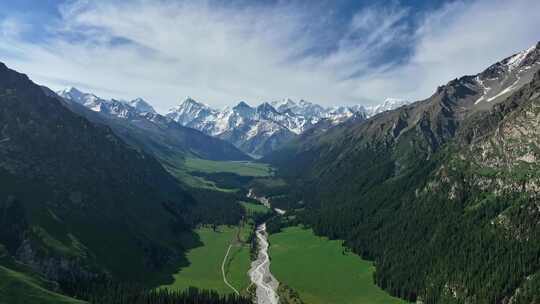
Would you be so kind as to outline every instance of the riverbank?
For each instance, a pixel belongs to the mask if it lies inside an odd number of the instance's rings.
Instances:
[[[267,240],[268,236],[266,232],[266,224],[264,223],[257,227],[256,232],[258,247],[258,252],[257,259],[252,262],[249,274],[251,281],[256,287],[256,304],[279,304],[279,298],[277,294],[279,283],[272,274],[270,270],[270,258],[268,252],[269,244]]]

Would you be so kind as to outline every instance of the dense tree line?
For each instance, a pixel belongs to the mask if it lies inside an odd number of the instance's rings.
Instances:
[[[345,245],[364,258],[374,260],[377,268],[374,280],[381,287],[393,295],[412,301],[421,299],[426,303],[459,303],[466,302],[465,298],[476,303],[502,303],[509,300],[518,288],[523,291],[514,303],[535,303],[524,299],[537,299],[540,292],[531,286],[538,286],[537,280],[530,283],[523,279],[538,277],[540,273],[540,212],[534,211],[539,201],[538,197],[529,193],[510,192],[498,196],[473,188],[464,189],[458,201],[449,199],[450,188],[431,192],[420,197],[415,190],[423,188],[430,179],[436,165],[446,160],[447,154],[442,153],[439,158],[416,164],[416,168],[401,178],[393,179],[348,193],[349,197],[340,196],[338,201],[327,193],[321,194],[319,200],[307,193],[313,199],[300,214],[301,220],[311,226],[317,234],[345,240]],[[459,181],[473,168],[465,167],[452,172],[451,179]],[[504,218],[497,217],[504,212]],[[501,219],[499,224],[493,220]]]
[[[539,135],[537,122],[540,86],[540,72],[536,72],[532,82],[486,112],[468,109],[469,98],[476,93],[470,87],[472,77],[466,76],[438,88],[434,95],[409,107],[403,107],[352,125],[339,125],[320,135],[302,138],[264,159],[279,167],[279,176],[289,181],[287,189],[273,188],[282,192],[271,194],[280,203],[285,197],[300,211],[300,219],[313,227],[317,234],[345,240],[345,244],[358,254],[376,262],[375,282],[392,294],[413,301],[418,300],[427,303],[537,303],[540,293],[540,210],[538,148],[536,141]],[[534,155],[534,161],[524,160],[524,155]]]
[[[186,224],[192,227],[202,224],[213,224],[236,225],[241,220],[245,213],[244,209],[237,201],[244,199],[239,193],[229,193],[221,191],[215,191],[207,189],[190,188],[190,192],[196,202],[186,210],[179,210],[178,214]]]
[[[63,291],[67,294],[75,298],[87,301],[93,304],[246,304],[251,303],[250,299],[232,294],[226,295],[221,295],[214,291],[206,290],[202,290],[192,287],[184,291],[173,291],[166,289],[155,289],[153,290],[142,287],[142,285],[121,283],[112,280],[104,275],[87,281],[67,282],[63,282]]]
[[[391,155],[382,149],[376,154],[361,150],[357,154],[366,153],[356,159],[342,159],[344,167],[325,169],[347,171],[343,174],[325,173],[333,179],[316,177],[296,176],[289,178],[290,188],[274,195],[282,201],[284,196],[289,196],[291,201],[303,202],[294,206],[299,210],[296,218],[312,227],[317,234],[345,240],[345,245],[361,256],[374,261],[377,269],[374,278],[375,283],[391,294],[411,301],[422,300],[426,303],[505,303],[512,297],[516,303],[533,303],[528,299],[537,299],[540,294],[540,289],[535,289],[540,272],[540,211],[536,211],[540,200],[536,193],[508,191],[495,196],[491,191],[476,188],[465,182],[466,178],[475,178],[476,171],[471,162],[466,160],[459,166],[453,163],[455,152],[454,147],[450,146],[427,158],[421,154],[408,156],[406,166],[402,158],[400,165],[401,174],[395,177],[396,163]],[[442,182],[435,176],[436,170],[442,166],[456,168],[449,170],[447,178],[457,183],[457,191],[446,184],[443,188],[420,193],[431,181]],[[371,161],[357,164],[358,159]],[[513,295],[518,289],[522,291],[518,296]]]

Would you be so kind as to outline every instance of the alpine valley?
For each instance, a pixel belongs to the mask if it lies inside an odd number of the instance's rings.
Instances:
[[[340,105],[334,100],[324,101],[332,107],[288,98],[251,105],[244,101],[220,110],[188,97],[166,113],[157,113],[163,104],[138,98],[131,100],[107,99],[72,87],[55,92],[8,66],[23,67],[17,59],[0,65],[0,304],[344,304],[439,304],[540,304],[540,42],[496,62],[435,88],[429,97],[411,102],[391,97],[376,105]],[[100,14],[76,15],[86,7],[81,5],[61,13],[80,17],[54,34],[55,39],[68,33],[71,44],[83,39],[71,31],[89,30],[94,39],[84,47],[102,51],[103,43],[117,51],[141,53],[151,62],[164,47],[177,47],[173,36],[150,28],[158,42],[151,48],[137,42],[138,35],[148,30],[138,22],[141,17],[160,23],[159,16],[179,18],[172,3],[164,10],[132,11],[128,5],[114,11],[115,18],[99,18],[99,26],[83,26]],[[250,51],[257,40],[238,28],[246,11],[234,10],[234,25],[221,14],[212,15],[220,29],[216,42],[237,31]],[[227,54],[219,43],[210,51],[195,48],[197,54],[217,61]],[[159,58],[172,65],[192,63],[169,52]],[[371,10],[366,18],[353,17],[355,29],[364,29],[372,21]],[[210,23],[206,10],[195,10],[197,25]],[[347,49],[358,38],[352,31],[338,47]],[[178,87],[202,80],[195,74],[180,80]],[[278,11],[270,36],[286,18]],[[161,73],[145,70],[145,79],[160,79]],[[135,16],[123,24],[125,9]],[[5,37],[6,23],[0,23],[0,38]],[[121,36],[135,28],[137,32],[128,39]],[[131,75],[136,75],[146,63],[140,62]],[[115,31],[110,33],[101,28],[113,24]],[[142,0],[140,5],[165,5]],[[167,87],[156,80],[148,86]],[[122,92],[118,87],[98,92]],[[182,25],[189,28],[193,20],[188,18]],[[367,42],[378,44],[373,33]],[[76,78],[61,85],[81,83]],[[4,56],[4,43],[0,42],[0,55]],[[181,39],[182,27],[174,27]],[[181,9],[194,9],[195,2]],[[211,61],[208,67],[220,69]]]

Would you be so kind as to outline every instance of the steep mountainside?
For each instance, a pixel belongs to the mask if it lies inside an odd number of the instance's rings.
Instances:
[[[356,120],[374,115],[378,113],[396,108],[406,104],[406,102],[398,100],[387,100],[384,104],[366,108],[362,106],[340,107],[325,108],[302,99],[297,103],[290,99],[263,103],[256,107],[252,107],[242,101],[233,108],[226,108],[220,111],[211,108],[188,97],[182,104],[170,110],[166,116],[181,124],[201,131],[213,136],[218,137],[232,143],[242,150],[255,156],[260,156],[268,154],[297,136],[313,128],[318,128],[317,132],[326,131],[328,127],[340,124],[354,116]]]
[[[33,272],[26,267],[17,263],[10,258],[3,247],[0,246],[0,303],[11,304],[87,304],[87,302],[80,301],[55,292],[58,288],[56,283],[45,279],[41,276]]]
[[[540,247],[538,200],[538,129],[540,98],[540,44],[499,62],[478,75],[462,77],[438,88],[434,95],[427,99],[395,110],[376,115],[370,119],[337,126],[324,133],[307,134],[266,159],[280,167],[280,174],[291,182],[288,198],[275,201],[293,200],[306,209],[299,215],[320,234],[345,239],[348,247],[377,262],[376,282],[393,294],[412,300],[420,299],[428,303],[527,303],[531,296],[536,296],[540,279],[540,263],[537,258]]]
[[[11,256],[52,280],[63,282],[90,279],[99,274],[135,280],[148,276],[150,271],[157,271],[167,264],[181,261],[183,245],[178,238],[178,233],[187,229],[184,219],[193,200],[162,167],[154,158],[127,145],[108,128],[96,125],[67,109],[58,98],[32,82],[24,75],[8,69],[5,65],[0,64],[0,175],[0,242]]]
[[[114,100],[106,100],[89,93],[85,93],[73,88],[58,92],[58,94],[65,99],[70,109],[94,122],[109,126],[119,136],[125,141],[133,146],[144,150],[166,161],[176,161],[186,156],[193,156],[205,159],[216,160],[246,160],[251,159],[231,144],[222,140],[214,138],[194,129],[184,127],[172,120],[155,112],[149,104],[140,98],[129,102]],[[96,115],[79,106],[80,105],[100,114]]]

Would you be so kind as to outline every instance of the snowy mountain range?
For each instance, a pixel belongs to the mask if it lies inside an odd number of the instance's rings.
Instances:
[[[106,113],[112,115],[123,118],[144,113],[151,113],[155,114],[157,113],[151,105],[140,97],[130,101],[119,100],[113,99],[107,100],[90,93],[85,93],[73,87],[71,87],[56,93],[60,96],[71,101],[76,102],[96,112]]]
[[[228,142],[215,138],[195,129],[186,127],[165,116],[158,114],[149,103],[140,98],[129,101],[110,99],[104,99],[90,93],[84,93],[75,88],[69,88],[55,93],[64,99],[68,108],[94,122],[107,125],[119,136],[133,146],[144,150],[169,163],[174,163],[179,159],[190,156],[213,160],[247,160],[251,158]]]
[[[232,108],[228,107],[222,110],[218,110],[188,97],[179,105],[171,109],[166,116],[185,126],[197,129],[207,134],[229,141],[245,152],[255,157],[265,155],[296,136],[319,125],[336,125],[354,117],[365,119],[382,112],[407,104],[406,100],[388,99],[382,104],[371,107],[366,107],[358,105],[352,106],[326,107],[303,100],[296,102],[289,98],[268,102],[264,102],[257,107],[253,107],[242,101]]]
[[[113,99],[104,99],[90,93],[85,93],[75,88],[69,88],[56,93],[65,99],[78,103],[95,112],[130,121],[134,124],[140,125],[142,119],[155,124],[166,125],[173,122],[183,126],[198,130],[206,134],[226,141],[254,157],[259,157],[271,152],[286,142],[312,128],[320,127],[325,130],[334,125],[339,124],[353,117],[357,119],[365,119],[382,112],[402,106],[408,102],[397,99],[388,99],[382,104],[370,107],[366,107],[358,105],[350,106],[326,107],[303,100],[296,102],[289,98],[268,102],[264,102],[255,108],[242,101],[235,106],[218,110],[188,97],[179,105],[173,108],[164,116],[157,113],[151,105],[142,98],[138,98],[130,101]]]

